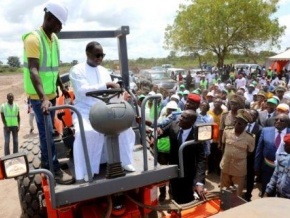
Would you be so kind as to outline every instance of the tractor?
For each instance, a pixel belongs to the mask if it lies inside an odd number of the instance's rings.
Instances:
[[[87,147],[81,120],[81,115],[71,104],[73,100],[73,90],[71,90],[71,99],[66,99],[61,95],[57,100],[57,105],[48,109],[56,111],[57,131],[61,137],[55,137],[58,157],[63,169],[69,169],[73,174],[74,170],[73,158],[71,154],[74,140],[71,114],[75,113],[79,119],[86,165],[88,170],[88,177],[84,182],[67,185],[56,184],[54,180],[53,171],[41,168],[40,154],[40,143],[38,137],[28,139],[21,147],[18,153],[0,158],[0,179],[16,178],[18,185],[19,196],[22,212],[22,217],[76,218],[123,217],[121,218],[139,217],[206,217],[217,213],[222,210],[244,203],[241,199],[235,197],[229,192],[225,190],[221,193],[208,193],[203,199],[194,201],[184,205],[179,205],[172,200],[167,204],[158,204],[158,187],[167,183],[170,179],[183,176],[183,149],[187,146],[191,146],[198,142],[212,139],[216,134],[215,124],[197,125],[195,141],[185,142],[179,149],[179,165],[158,165],[156,145],[151,148],[147,142],[146,136],[145,119],[139,125],[134,121],[135,115],[138,115],[137,100],[129,85],[129,77],[126,36],[129,32],[129,26],[123,26],[116,30],[108,31],[89,31],[63,32],[59,33],[59,39],[108,38],[116,38],[118,43],[120,67],[121,71],[122,88],[102,91],[90,92],[86,95],[104,100],[102,105],[97,107],[93,106],[90,115],[90,120],[93,127],[106,135],[106,144],[108,152],[108,163],[100,167],[100,173],[95,177],[90,172],[90,168]],[[128,128],[133,125],[136,135],[136,144],[133,152],[135,172],[124,172],[120,166],[119,145],[116,138],[121,130]],[[125,90],[133,96],[131,104],[124,102],[110,103],[110,99],[120,94]],[[145,105],[148,100],[158,101],[159,95],[145,97],[141,107],[141,117],[145,117]],[[60,77],[65,84],[69,84],[69,77],[67,73]],[[123,205],[122,209],[118,210],[118,203]],[[45,116],[45,120],[50,119],[49,115]],[[49,142],[50,133],[46,133]],[[222,200],[225,195],[227,200]]]

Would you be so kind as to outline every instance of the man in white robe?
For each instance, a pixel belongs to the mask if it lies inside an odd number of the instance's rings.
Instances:
[[[78,64],[71,68],[70,73],[70,80],[72,84],[75,96],[74,106],[78,109],[82,116],[87,144],[89,158],[92,174],[98,174],[101,160],[106,160],[106,156],[104,147],[105,139],[104,135],[94,130],[91,125],[89,119],[89,113],[92,106],[102,100],[86,96],[86,93],[91,91],[104,90],[111,88],[119,88],[119,84],[112,82],[110,74],[106,69],[100,65],[104,56],[102,46],[96,42],[90,42],[86,48],[87,62]],[[133,160],[132,156],[132,152],[135,141],[135,132],[130,128],[120,133],[119,137],[120,157],[124,169],[128,171],[136,171],[132,165]],[[73,121],[75,128],[74,155],[75,174],[77,180],[87,179],[87,171],[84,156],[83,148],[80,133],[79,123],[76,115],[73,116]]]

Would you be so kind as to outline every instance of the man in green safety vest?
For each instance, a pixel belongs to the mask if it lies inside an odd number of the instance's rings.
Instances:
[[[58,85],[64,96],[69,95],[62,83],[60,79],[58,70],[60,57],[59,56],[59,42],[56,33],[60,32],[67,19],[68,11],[66,7],[59,2],[53,1],[49,1],[44,8],[45,11],[43,24],[39,29],[23,35],[24,51],[23,71],[24,73],[24,87],[26,94],[31,98],[31,104],[35,114],[40,138],[41,160],[41,167],[44,168],[49,169],[49,158],[51,158],[53,163],[53,169],[55,177],[55,181],[60,184],[69,184],[74,183],[74,178],[60,168],[60,165],[57,159],[55,144],[51,135],[50,145],[52,153],[51,157],[48,156],[47,142],[45,130],[44,114],[51,114],[52,119],[48,119],[48,128],[52,134],[53,128],[53,123],[54,113],[48,110],[49,106],[55,105],[57,88]]]
[[[10,136],[12,132],[13,142],[13,153],[17,153],[18,151],[18,134],[20,126],[20,121],[19,108],[18,104],[14,103],[14,96],[12,93],[8,93],[7,96],[7,102],[2,104],[1,107],[1,116],[4,127],[4,142],[5,140],[4,148],[4,152],[5,156],[10,154],[10,150],[9,146],[10,142]]]

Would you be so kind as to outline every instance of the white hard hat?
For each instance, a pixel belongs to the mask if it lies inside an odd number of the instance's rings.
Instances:
[[[177,110],[178,108],[178,106],[176,102],[174,101],[169,101],[166,106],[168,109],[172,109]]]
[[[59,1],[48,1],[45,6],[46,12],[51,12],[64,26],[68,16],[68,10],[64,5],[64,4]]]
[[[170,98],[170,100],[175,99],[177,99],[179,102],[180,98],[177,94],[173,94]]]

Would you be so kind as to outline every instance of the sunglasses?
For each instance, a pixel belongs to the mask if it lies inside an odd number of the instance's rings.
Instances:
[[[91,54],[93,57],[98,58],[104,58],[105,56],[105,54],[103,53],[99,53],[95,54]]]

